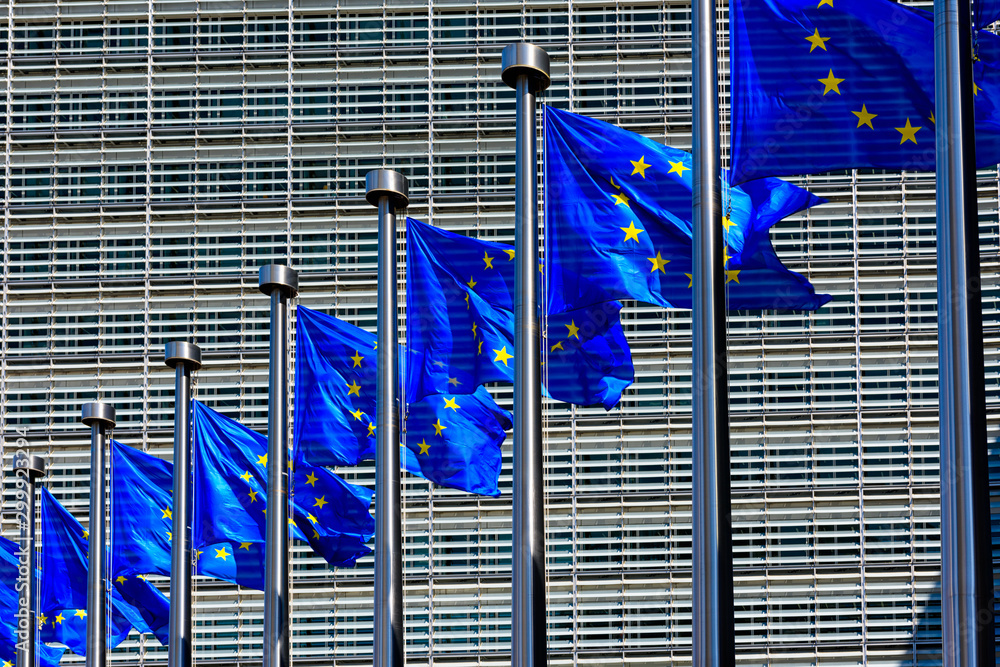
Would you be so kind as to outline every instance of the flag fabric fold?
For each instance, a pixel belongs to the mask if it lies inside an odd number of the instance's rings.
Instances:
[[[549,312],[563,312],[594,304],[629,298],[669,308],[690,308],[692,287],[692,198],[691,155],[598,120],[545,107],[545,233]],[[804,277],[784,267],[772,248],[767,230],[784,217],[825,201],[804,190],[779,179],[765,179],[729,189],[729,209],[723,221],[725,229],[725,281],[729,309],[777,309],[816,310],[831,298],[818,294]]]
[[[407,340],[416,358],[408,370],[408,391],[415,396],[446,392],[471,393],[477,386],[491,381],[514,382],[514,247],[460,235],[407,218]],[[610,411],[635,377],[630,351],[619,317],[621,303],[593,303],[579,309],[549,315],[546,322],[544,383],[547,394],[557,400],[580,405],[600,404]]]
[[[931,13],[886,0],[730,0],[732,103],[732,183],[770,176],[803,174],[854,168],[930,171],[935,170],[934,71],[934,22]],[[977,32],[978,55],[973,64],[976,149],[977,164],[983,168],[1000,162],[1000,38],[983,30]],[[997,18],[999,4],[993,0],[981,7],[977,1],[977,25],[987,25]]]
[[[362,460],[374,458],[377,372],[374,334],[336,318],[302,306],[297,306],[294,446],[297,470],[300,460],[317,466],[356,465]],[[441,485],[484,495],[497,495],[501,456],[500,447],[511,424],[511,413],[500,408],[484,388],[465,397],[451,393],[433,394],[409,404],[402,427],[406,437],[401,464],[407,471]],[[404,356],[409,367],[415,355]],[[401,347],[401,356],[409,353]]]
[[[19,544],[0,536],[0,659],[5,667],[12,667],[16,662],[17,643],[21,640],[18,636],[18,614],[20,607],[20,593],[18,589],[21,548]],[[62,649],[37,642],[36,655],[42,667],[54,667],[58,665],[63,653]]]
[[[265,539],[267,438],[195,400],[194,405],[194,493],[193,540],[195,544],[211,544],[227,542],[247,551],[254,544],[263,544]],[[293,500],[290,510],[291,533],[293,538],[307,541],[312,549],[332,566],[349,567],[372,550],[364,544],[374,536],[374,521],[369,512],[372,492],[364,487],[349,484],[330,472],[297,461],[291,471]],[[233,554],[222,547],[206,557],[226,561]]]

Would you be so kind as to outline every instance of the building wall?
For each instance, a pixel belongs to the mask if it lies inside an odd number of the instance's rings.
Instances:
[[[162,361],[165,341],[194,337],[205,351],[205,367],[197,375],[197,398],[259,430],[266,428],[267,299],[257,291],[257,266],[276,261],[300,269],[300,303],[375,328],[375,210],[363,201],[364,172],[386,165],[410,177],[413,216],[450,229],[511,242],[513,211],[513,93],[499,80],[500,49],[510,41],[531,40],[551,54],[553,84],[542,101],[609,121],[680,148],[690,148],[690,4],[676,0],[543,0],[417,1],[198,0],[9,0],[0,7],[3,61],[4,183],[0,406],[8,466],[18,428],[52,467],[46,483],[82,520],[87,508],[89,439],[78,418],[81,403],[99,398],[118,407],[117,440],[170,457],[173,379]],[[819,313],[738,312],[729,318],[738,661],[742,665],[932,665],[940,660],[939,552],[933,175],[866,171],[799,179],[831,202],[779,224],[771,235],[782,258],[835,300]],[[636,382],[613,411],[550,404],[546,411],[546,485],[550,656],[557,665],[681,665],[690,663],[690,314],[630,303],[622,314],[636,362]],[[509,665],[510,529],[510,443],[507,439],[502,497],[489,500],[437,488],[405,474],[403,510],[408,659],[412,665]],[[294,560],[293,619],[296,664],[371,665],[372,560],[334,572],[299,548]],[[198,663],[239,666],[260,661],[262,594],[199,578],[195,598]],[[980,178],[990,443],[998,436],[998,180],[992,169]],[[133,637],[111,660],[121,664],[166,664],[156,640]],[[338,471],[351,480],[373,486],[373,465]],[[511,388],[497,387],[494,394],[509,406]]]

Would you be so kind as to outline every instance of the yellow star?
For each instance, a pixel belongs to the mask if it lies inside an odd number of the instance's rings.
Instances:
[[[316,524],[318,521],[311,513],[307,513],[307,517],[308,519],[312,524]]]
[[[13,667],[13,663],[12,662],[8,660],[9,661],[4,661],[3,666],[4,667]]]
[[[461,407],[457,403],[455,398],[449,398],[445,397],[445,402],[444,409],[450,408],[456,411]]]
[[[320,536],[317,530],[314,529],[312,533],[313,538],[315,539],[319,539]]]
[[[621,189],[621,186],[620,186],[614,182],[613,176],[609,176],[609,180],[611,185],[615,188],[619,190]]]
[[[484,251],[484,255],[483,260],[485,264],[485,268],[491,269],[494,268],[492,264],[493,257],[489,256],[487,252]]]
[[[558,341],[557,343],[551,346],[550,351],[551,352],[557,350],[564,350],[563,346],[562,341]]]
[[[354,362],[352,368],[357,367],[361,367],[361,363],[364,358],[356,349],[355,355],[349,358]]]
[[[474,339],[477,335],[477,331],[478,327],[476,322],[473,322],[472,329],[471,328]]]
[[[470,309],[470,305],[469,300],[470,302],[470,297],[468,293],[466,293],[465,298],[466,299],[464,299],[467,305],[467,310]]]
[[[239,548],[245,550],[249,551],[250,549],[251,543],[245,542],[241,542]]]
[[[232,555],[226,551],[226,547],[224,546],[220,549],[215,549],[216,552],[215,557],[217,559],[221,559],[226,562],[228,556]]]
[[[814,34],[805,38],[811,45],[810,50],[810,54],[816,47],[820,48],[825,51],[827,50],[825,44],[830,38],[822,38],[816,28]]]
[[[259,456],[258,457],[258,464],[261,465],[266,466],[267,464],[267,453],[264,454]]]
[[[474,276],[470,276],[470,280],[466,283],[469,288],[473,290],[478,283],[474,280]]]
[[[732,257],[733,256],[728,255],[728,246],[724,246],[724,264],[727,264],[728,262]]]
[[[496,355],[494,362],[502,362],[507,368],[509,359],[514,357],[506,351],[506,346],[502,346],[500,350],[494,349],[493,351]]]
[[[631,174],[632,175],[638,174],[644,178],[645,178],[644,173],[645,169],[651,166],[651,165],[644,163],[644,156],[641,156],[639,161],[630,161],[634,168]]]
[[[579,333],[579,327],[575,325],[575,320],[571,320],[571,324],[565,325],[568,330],[567,336],[571,338],[575,337],[579,340],[578,331]]]
[[[417,443],[420,448],[419,454],[428,455],[429,457],[429,450],[431,446],[427,444],[424,439],[421,443]]]
[[[646,258],[653,264],[651,271],[651,273],[659,270],[660,272],[665,274],[665,265],[671,261],[662,258],[658,251],[655,257]]]
[[[480,340],[478,344],[477,354],[480,354],[481,356],[482,352],[483,340]]]
[[[56,624],[61,624],[65,619],[61,612],[53,619],[54,621],[53,626]]]
[[[935,124],[936,124],[935,117],[934,113],[932,112],[930,116],[928,118],[929,121]]]
[[[115,579],[116,583],[121,584],[125,583],[128,579],[124,576],[121,575]]]
[[[83,538],[85,539],[89,539],[89,530],[84,530],[83,533]]]
[[[688,273],[683,274],[690,279],[689,280],[688,288],[691,288],[693,284],[693,279],[692,274]]]
[[[323,510],[323,507],[330,502],[325,500],[325,495],[314,500],[314,507],[318,507]]]
[[[44,626],[48,619],[47,618],[44,614],[39,615],[39,620],[40,626]]]
[[[247,482],[251,482],[252,476],[249,472],[250,471],[245,471],[244,475],[239,476]]]
[[[193,554],[196,562],[200,560],[200,557],[203,552],[203,551],[195,549]]]
[[[170,531],[165,531],[168,536],[168,541],[172,541],[172,532]]]
[[[356,395],[360,398],[360,386],[356,382],[352,380],[352,382],[346,386],[349,389],[348,396],[352,395]]]
[[[738,276],[741,270],[726,270],[726,285],[730,282],[735,282],[739,284],[740,282]]]
[[[820,0],[819,5],[818,3],[817,8],[824,6],[822,5],[827,5],[833,8],[833,0]]]
[[[625,193],[621,192],[613,195],[616,205],[623,205],[628,206],[630,201],[629,197]]]
[[[172,519],[172,513],[171,509],[168,508],[166,509],[161,510],[162,514],[161,518],[168,518]]]
[[[319,479],[311,472],[310,471],[307,475],[307,484],[314,487],[316,482]]]
[[[85,610],[83,609],[78,609],[73,615],[79,618],[83,618],[87,615]]]
[[[248,494],[250,498],[250,502],[253,503],[256,501],[257,497],[258,491],[254,491],[252,490],[248,492]]]
[[[736,226],[736,223],[732,222],[728,216],[723,216],[722,220],[722,224],[724,228],[724,230],[728,232],[731,227]]]
[[[441,436],[443,431],[449,427],[441,425],[439,418],[432,426],[434,427],[436,436]]]
[[[835,92],[840,96],[839,85],[846,79],[838,79],[833,75],[832,68],[829,71],[828,77],[824,79],[818,79],[819,82],[824,84],[825,88],[823,94],[824,96],[831,91]]]
[[[974,86],[974,96],[978,96],[978,92],[981,90],[979,86],[974,82],[973,84]]]
[[[448,382],[450,385],[457,386],[461,383],[460,382],[457,378],[453,377],[449,377]]]
[[[513,249],[504,249],[504,253],[505,251],[509,256],[509,261],[513,260],[515,256],[515,250]]]
[[[861,111],[851,111],[858,118],[858,122],[856,128],[859,128],[863,125],[867,125],[869,128],[874,129],[871,120],[878,116],[868,112],[864,103]]]
[[[668,174],[672,173],[676,173],[681,176],[683,176],[685,170],[690,170],[690,168],[684,165],[683,161],[674,162],[668,160],[668,162],[671,166],[671,168],[668,172]]]
[[[359,409],[353,412],[350,412],[355,418],[357,421],[361,421],[362,413],[363,412]]]
[[[907,141],[911,141],[912,143],[917,144],[915,137],[916,132],[923,128],[921,126],[915,127],[911,125],[909,118],[907,118],[905,126],[900,128],[893,128],[902,134],[901,135],[900,145]]]
[[[368,431],[367,435],[372,437],[375,433],[376,429],[375,423],[369,422],[368,427]]]
[[[630,226],[628,228],[622,227],[619,228],[626,234],[623,242],[627,242],[628,240],[633,239],[638,243],[638,235],[646,230],[636,228],[634,225],[634,222],[630,222]]]

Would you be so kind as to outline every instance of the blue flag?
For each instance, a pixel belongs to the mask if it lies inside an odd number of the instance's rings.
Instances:
[[[63,643],[80,656],[86,654],[86,619],[88,567],[87,544],[88,533],[80,524],[54,497],[47,489],[42,488],[42,548],[41,569],[42,573],[38,607],[38,618],[41,641]],[[111,582],[111,612],[108,625],[110,647],[115,647],[125,639],[133,626],[141,633],[153,633],[165,645],[168,616],[167,600],[157,589],[142,579],[118,577]]]
[[[116,575],[159,574],[170,577],[171,568],[173,464],[113,441],[111,482],[112,494],[112,572]],[[263,590],[263,545],[259,543],[236,545],[227,542],[215,544],[191,544],[195,552],[209,553],[210,557],[197,559],[197,573],[232,582],[258,590]],[[221,549],[229,555],[223,558],[212,557]]]
[[[418,396],[444,392],[469,393],[481,384],[497,381],[512,382],[514,371],[514,249],[510,246],[464,236],[407,219],[407,327],[409,342],[417,358],[408,370],[409,393]],[[554,399],[580,405],[602,404],[607,410],[614,406],[635,377],[630,350],[619,319],[621,303],[591,303],[584,308],[547,317],[544,380],[547,393]]]
[[[315,465],[357,465],[361,460],[374,458],[376,393],[376,368],[375,335],[331,316],[300,306],[297,310],[294,446],[296,459]],[[405,445],[413,455],[404,452],[401,463],[407,471],[442,485],[484,495],[497,495],[501,456],[500,447],[511,424],[510,413],[498,407],[487,391],[483,390],[461,398],[462,408],[457,407],[458,398],[452,394],[432,395],[410,404],[403,428],[406,433]]]
[[[549,312],[562,312],[607,301],[630,298],[669,308],[691,308],[692,276],[692,202],[691,155],[597,120],[545,107],[545,213]],[[808,192],[778,179],[766,179],[729,190],[729,211],[723,222],[726,230],[724,262],[729,309],[781,309],[816,310],[831,298],[817,293],[805,278],[783,267],[771,245],[767,230],[782,218],[823,201]]]
[[[973,4],[973,12],[974,16],[973,25],[973,29],[985,29],[1000,18],[1000,0],[976,0]]]
[[[193,538],[195,545],[227,542],[247,550],[255,543],[263,543],[265,539],[267,441],[265,437],[195,401],[194,406],[194,499]],[[298,462],[293,471],[293,500],[290,519],[292,538],[306,540],[313,550],[333,566],[350,567],[361,557],[372,551],[364,544],[374,536],[374,521],[369,512],[372,492],[364,487],[349,484],[330,472]],[[207,557],[225,561],[233,554],[224,548],[215,550]]]
[[[4,537],[0,537],[0,659],[4,667],[12,667],[16,662],[17,644],[22,640],[18,636],[18,628],[19,599],[22,593],[19,589],[20,545]],[[59,662],[64,650],[37,642],[36,653],[41,667],[55,667]]]
[[[900,170],[931,171],[935,169],[933,16],[925,12],[886,0],[731,0],[732,153],[733,183],[775,175],[801,174],[866,167]],[[980,167],[994,165],[1000,157],[1000,38],[990,33],[978,31],[978,59],[974,64],[977,163]],[[995,5],[984,9],[995,17]]]

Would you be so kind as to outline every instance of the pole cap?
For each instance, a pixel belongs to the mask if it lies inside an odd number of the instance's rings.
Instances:
[[[293,269],[285,265],[273,264],[261,266],[259,273],[259,288],[262,293],[269,295],[276,289],[287,290],[287,296],[292,297],[296,296],[298,292],[298,273]]]
[[[196,370],[201,367],[201,350],[199,346],[193,343],[185,341],[172,341],[165,344],[165,364],[171,368],[175,368],[180,364],[187,366],[192,370]]]
[[[23,452],[17,452],[14,457],[13,466],[15,472],[25,471],[30,479],[37,479],[45,474],[45,460],[40,456],[32,454],[27,454]]]
[[[372,205],[377,207],[381,197],[388,196],[392,207],[396,209],[405,208],[408,203],[408,182],[405,176],[396,171],[387,169],[370,170],[366,175],[366,200]]]
[[[528,77],[533,92],[541,92],[550,86],[550,62],[548,53],[543,49],[532,44],[523,42],[511,44],[505,47],[502,53],[501,72],[501,78],[509,86],[516,89],[518,78],[523,75]]]
[[[109,404],[101,402],[88,402],[83,405],[82,412],[82,420],[84,424],[90,426],[96,423],[111,427],[115,426],[116,422],[116,411],[114,407]]]

